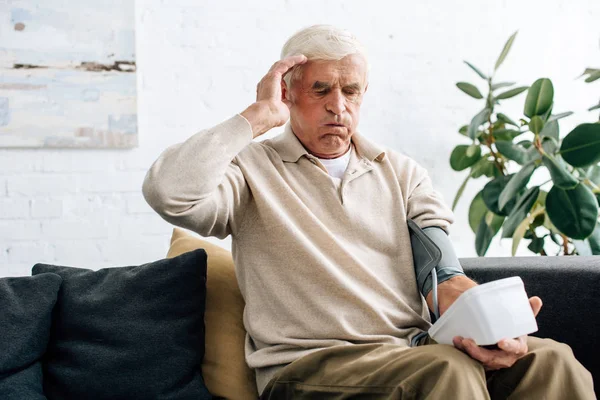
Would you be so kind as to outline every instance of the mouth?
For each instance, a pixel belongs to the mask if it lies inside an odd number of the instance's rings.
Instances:
[[[331,123],[329,124],[325,124],[325,126],[332,127],[340,127],[342,128],[346,126],[342,124]]]

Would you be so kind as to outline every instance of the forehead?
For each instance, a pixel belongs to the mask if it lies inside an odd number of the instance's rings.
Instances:
[[[338,83],[342,85],[354,83],[364,83],[367,75],[367,64],[363,57],[356,55],[350,55],[338,60],[331,61],[319,60],[315,60],[309,61],[302,66],[302,78],[303,86],[312,84],[317,81],[325,83],[334,84]]]

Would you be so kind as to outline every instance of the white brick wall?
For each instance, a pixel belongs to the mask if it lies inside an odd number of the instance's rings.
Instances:
[[[417,2],[288,0],[203,2],[188,0],[136,0],[140,148],[128,151],[70,150],[0,150],[0,276],[29,274],[32,265],[41,262],[96,268],[147,262],[165,256],[171,228],[146,205],[139,190],[146,170],[163,149],[242,110],[254,100],[255,86],[275,60],[286,38],[300,28],[316,23],[330,23],[352,29],[369,49],[372,67],[370,86],[363,105],[361,130],[375,141],[407,153],[428,168],[436,187],[450,203],[464,176],[449,169],[448,160],[451,149],[462,141],[456,130],[476,113],[479,104],[460,93],[453,84],[462,80],[478,83],[478,78],[461,62],[465,59],[490,72],[498,54],[511,32],[520,29],[513,50],[497,77],[530,85],[537,77],[552,77],[556,93],[556,110],[572,110],[578,113],[562,125],[563,133],[576,123],[593,118],[584,110],[599,99],[598,87],[574,80],[586,67],[600,65],[599,36],[600,2],[593,0],[549,0],[542,2],[525,0],[443,2],[431,0]],[[467,225],[467,204],[483,184],[477,180],[468,187],[456,213],[457,221],[451,235],[460,256],[474,256],[473,235]],[[495,240],[489,255],[510,255],[510,241]],[[522,107],[523,97],[506,110],[516,114]],[[212,241],[227,247],[231,241]]]

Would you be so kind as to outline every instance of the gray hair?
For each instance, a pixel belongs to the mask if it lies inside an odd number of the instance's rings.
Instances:
[[[329,25],[314,25],[299,31],[289,38],[282,48],[281,55],[281,59],[291,56],[300,54],[304,54],[308,60],[320,60],[337,61],[349,55],[356,54],[361,55],[367,63],[367,68],[369,69],[368,59],[366,50],[353,34],[348,31]],[[294,67],[291,71],[284,76],[284,80],[289,89],[293,77],[298,78],[301,70],[300,65]]]

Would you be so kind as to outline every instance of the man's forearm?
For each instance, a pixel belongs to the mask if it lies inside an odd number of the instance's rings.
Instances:
[[[162,216],[173,216],[185,212],[198,204],[203,199],[208,199],[224,178],[228,167],[234,157],[252,141],[251,127],[241,115],[237,115],[214,127],[201,131],[182,143],[174,145],[165,150],[153,164],[145,177],[143,188],[143,194],[150,205]]]
[[[251,125],[253,134],[253,139],[268,131],[274,127],[272,120],[272,114],[273,112],[268,102],[259,102],[254,103],[240,113]]]

